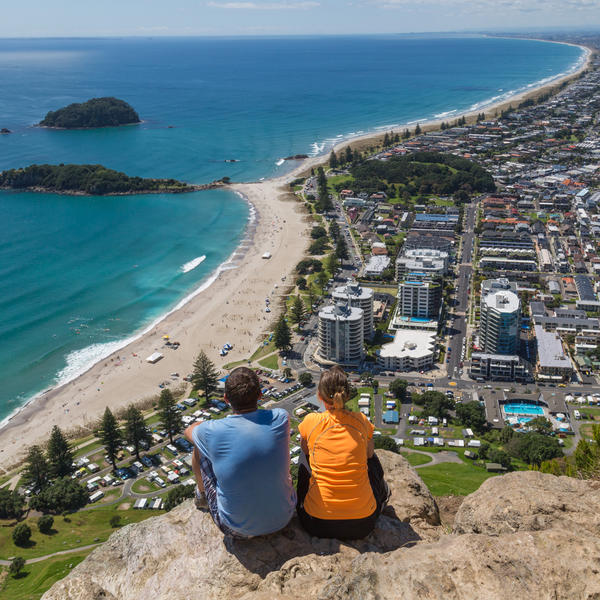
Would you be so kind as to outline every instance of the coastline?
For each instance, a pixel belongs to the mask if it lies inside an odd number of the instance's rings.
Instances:
[[[0,426],[0,467],[7,468],[23,456],[30,445],[46,438],[54,423],[67,430],[94,422],[107,405],[114,409],[155,396],[159,393],[158,383],[170,380],[170,373],[188,374],[196,354],[203,348],[218,366],[246,358],[257,348],[261,334],[266,333],[275,319],[275,312],[265,315],[262,311],[265,296],[272,297],[272,306],[281,294],[284,276],[290,277],[296,264],[303,256],[308,242],[306,235],[309,223],[301,204],[285,185],[327,160],[331,147],[323,153],[303,161],[292,170],[279,177],[255,183],[241,183],[218,186],[240,194],[257,211],[253,238],[249,244],[244,239],[228,260],[190,295],[143,331],[123,341],[119,348],[70,381],[32,397]],[[473,122],[480,111],[499,111],[514,103],[543,94],[580,74],[589,64],[593,51],[580,45],[588,54],[576,70],[492,104],[462,113],[451,113],[451,120],[464,116]],[[359,149],[378,141],[392,128],[386,128],[339,141],[333,148],[337,151],[349,145]],[[180,350],[163,349],[163,334],[181,342]],[[438,129],[444,118],[420,122],[423,132]],[[218,356],[218,350],[229,340],[235,345],[225,360]],[[165,357],[156,364],[146,363],[145,357],[160,350]],[[261,259],[265,250],[272,253],[271,260]],[[394,126],[396,130],[409,124]],[[238,254],[239,264],[234,265]]]
[[[20,193],[43,193],[68,196],[87,197],[120,196],[148,195],[155,194],[175,194],[188,193],[213,189],[227,189],[227,185],[221,180],[217,180],[206,184],[185,184],[185,187],[177,188],[170,188],[150,190],[140,190],[124,192],[111,192],[104,194],[91,194],[87,192],[79,190],[57,190],[50,188],[46,188],[39,186],[34,186],[23,188],[19,188],[4,186],[0,186],[0,191]]]
[[[572,43],[546,40],[534,38],[506,38],[510,39],[525,39],[547,43],[558,43],[579,48],[584,51],[584,55],[579,60],[580,64],[575,63],[569,72],[560,73],[550,78],[546,78],[533,83],[531,88],[518,90],[512,95],[496,100],[492,98],[479,102],[475,108],[471,107],[462,111],[448,110],[443,116],[423,119],[381,127],[355,136],[344,138],[324,150],[317,155],[308,159],[297,172],[296,176],[304,174],[311,168],[326,161],[332,149],[336,152],[349,145],[354,149],[362,150],[376,142],[381,143],[385,135],[392,132],[399,133],[406,128],[413,130],[418,123],[423,133],[438,130],[444,121],[451,123],[464,116],[469,124],[476,122],[477,116],[480,112],[484,112],[488,115],[499,114],[510,107],[516,108],[517,104],[528,99],[535,99],[544,94],[553,91],[564,83],[578,77],[589,66],[594,50],[588,47]],[[486,36],[501,38],[503,36]]]
[[[281,188],[295,177],[289,174],[283,177],[258,183],[233,184],[227,187],[249,202],[255,223],[249,220],[244,238],[229,258],[193,292],[142,332],[124,341],[122,346],[97,362],[73,379],[39,394],[7,418],[0,431],[0,468],[7,469],[21,459],[30,445],[46,438],[54,423],[67,430],[94,423],[106,406],[117,409],[128,404],[157,396],[160,391],[158,384],[169,380],[173,388],[182,384],[181,378],[172,381],[169,374],[176,372],[183,376],[191,371],[192,364],[200,349],[205,350],[217,366],[245,358],[254,352],[262,335],[268,332],[276,316],[276,311],[267,314],[262,311],[265,297],[270,297],[272,307],[277,305],[285,288],[282,276],[289,277],[305,250],[309,224],[303,204],[290,192]],[[177,351],[164,346],[163,334],[181,343]],[[234,347],[225,360],[218,352],[225,342],[232,342]],[[157,350],[165,357],[154,365],[144,359]],[[261,257],[268,250],[273,257],[267,261]]]

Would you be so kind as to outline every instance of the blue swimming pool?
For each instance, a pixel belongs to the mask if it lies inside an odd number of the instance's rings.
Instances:
[[[539,416],[543,416],[544,412],[542,407],[537,405],[526,403],[512,403],[510,404],[505,404],[503,408],[506,415],[522,415]]]

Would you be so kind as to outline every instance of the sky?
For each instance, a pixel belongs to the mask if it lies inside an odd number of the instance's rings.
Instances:
[[[0,21],[0,37],[175,36],[220,35],[263,35],[427,32],[536,29],[547,27],[584,27],[588,29],[600,27],[600,0],[78,0],[6,0]]]

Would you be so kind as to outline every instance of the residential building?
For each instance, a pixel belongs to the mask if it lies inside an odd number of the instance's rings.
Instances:
[[[600,302],[593,288],[592,280],[587,275],[575,275],[574,279],[577,292],[579,298],[576,302],[577,309],[590,312],[600,312]]]
[[[317,360],[329,363],[345,364],[354,365],[360,363],[364,355],[364,339],[363,310],[346,304],[339,303],[325,307],[319,312]]]
[[[446,274],[448,269],[449,256],[448,252],[429,248],[416,248],[412,249],[406,249],[400,257],[396,261],[396,276],[397,280],[401,279],[404,274],[411,272],[418,272],[427,273],[431,276],[442,276]]]
[[[385,370],[394,371],[418,371],[431,368],[434,362],[436,332],[406,329],[396,331],[393,342],[383,345],[378,354],[377,361]]]
[[[415,317],[423,319],[434,319],[438,317],[441,305],[441,282],[437,280],[423,280],[416,277],[412,277],[410,272],[405,279],[399,283],[398,292],[398,304],[397,315],[407,317]]]
[[[521,310],[519,298],[513,290],[514,283],[504,279],[482,281],[480,316],[480,345],[484,353],[492,354],[516,355],[518,348]]]
[[[529,375],[524,365],[518,355],[510,355],[479,353],[472,353],[470,371],[472,379],[480,378],[503,381],[523,381],[528,379]]]
[[[364,268],[365,275],[370,276],[378,277],[382,275],[385,270],[390,264],[391,260],[388,256],[376,255],[372,255],[369,259],[367,263]]]
[[[364,339],[370,339],[374,333],[373,316],[374,294],[373,289],[361,286],[350,279],[346,285],[336,288],[332,293],[333,302],[346,303],[353,307],[360,308],[363,312],[363,317]]]
[[[538,358],[537,363],[537,378],[542,379],[555,380],[560,381],[570,377],[573,373],[573,366],[571,361],[565,352],[560,338],[557,333],[547,331],[540,325],[535,325],[535,332],[537,343]]]

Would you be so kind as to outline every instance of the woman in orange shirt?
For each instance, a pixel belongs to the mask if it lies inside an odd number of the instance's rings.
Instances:
[[[298,499],[297,512],[302,526],[312,535],[325,538],[358,539],[365,537],[374,529],[377,518],[385,506],[389,497],[389,490],[383,476],[383,469],[374,452],[373,436],[374,426],[363,414],[346,410],[344,405],[349,399],[349,383],[345,373],[339,366],[322,373],[318,388],[318,397],[327,409],[322,413],[313,413],[306,416],[299,427],[303,457],[299,470],[297,492]]]

